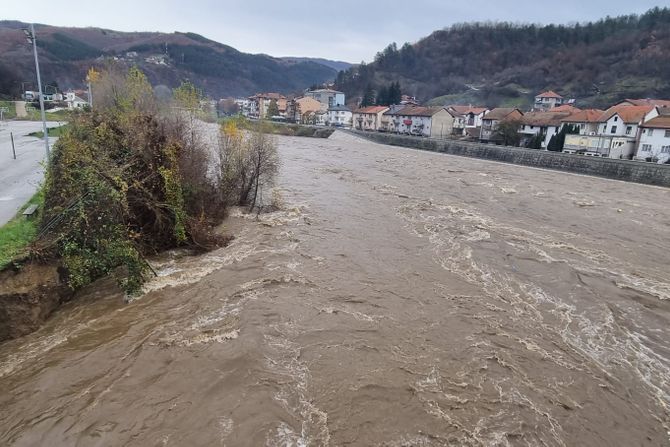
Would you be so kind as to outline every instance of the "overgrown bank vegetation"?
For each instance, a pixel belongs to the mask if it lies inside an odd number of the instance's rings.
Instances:
[[[228,207],[237,205],[258,207],[263,188],[271,183],[278,166],[275,142],[260,131],[244,133],[231,122],[220,130],[219,147],[212,147],[205,131],[205,124],[200,121],[202,98],[193,85],[185,84],[175,90],[172,102],[158,101],[144,74],[135,68],[125,73],[111,66],[100,75],[93,88],[96,99],[95,110],[76,114],[54,147],[44,183],[45,205],[36,240],[32,247],[33,258],[58,262],[70,287],[76,290],[105,275],[114,274],[127,294],[137,293],[152,271],[145,257],[163,250],[176,247],[189,247],[206,250],[224,245],[227,239],[216,232],[214,227],[224,218]]]
[[[250,131],[259,131],[268,134],[287,136],[307,137],[318,138],[328,138],[334,133],[335,129],[326,127],[307,126],[298,124],[290,124],[278,122],[266,121],[263,120],[259,121],[251,120],[241,115],[227,118],[222,120],[222,124],[234,123],[236,127]]]

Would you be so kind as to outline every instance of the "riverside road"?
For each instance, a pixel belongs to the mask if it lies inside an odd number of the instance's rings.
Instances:
[[[42,123],[31,121],[11,121],[0,123],[0,226],[9,221],[15,214],[31,197],[37,190],[40,182],[43,178],[44,170],[41,164],[45,157],[45,149],[43,140],[29,135],[30,133],[42,130]],[[14,144],[16,152],[16,160],[13,155],[10,133],[14,135]],[[50,127],[56,127],[60,123],[52,122],[46,124]],[[50,138],[50,146],[55,142],[55,138]]]

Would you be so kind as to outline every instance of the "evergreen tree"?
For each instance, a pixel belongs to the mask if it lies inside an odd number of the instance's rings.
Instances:
[[[383,86],[379,88],[376,98],[376,104],[380,106],[388,106],[389,104],[389,95],[390,91],[387,87]]]
[[[389,89],[389,104],[398,104],[401,102],[402,98],[402,93],[399,81],[397,81],[392,83]]]
[[[543,132],[540,132],[531,138],[526,145],[527,148],[536,149],[542,149],[542,143],[547,135]]]
[[[374,89],[370,83],[366,87],[361,103],[362,108],[363,107],[367,107],[375,104],[375,93]]]
[[[280,114],[277,102],[278,101],[274,99],[273,98],[267,108],[266,117],[267,119],[271,119],[275,116],[277,116]]]

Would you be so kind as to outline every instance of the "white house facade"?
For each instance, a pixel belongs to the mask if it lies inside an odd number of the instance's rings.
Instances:
[[[651,119],[641,126],[641,133],[637,152],[635,158],[639,160],[644,160],[662,163],[666,163],[670,158],[670,115],[663,115]]]

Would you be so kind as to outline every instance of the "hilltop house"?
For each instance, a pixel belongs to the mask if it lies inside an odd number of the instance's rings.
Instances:
[[[285,96],[278,93],[259,93],[249,98],[250,104],[250,117],[263,119],[267,117],[267,112],[271,102],[276,100],[279,111],[279,116],[286,116],[287,104],[287,99]]]
[[[534,112],[530,112],[523,115],[520,120],[521,125],[520,129],[521,139],[521,146],[526,146],[536,135],[543,135],[544,137],[541,142],[541,148],[546,149],[551,139],[554,135],[558,134],[562,125],[562,120],[571,115],[570,111],[555,111]]]
[[[453,129],[454,117],[451,112],[447,111],[444,107],[435,107],[407,106],[400,110],[396,116],[399,120],[399,124],[396,128],[396,132],[412,135],[436,138],[445,138],[451,134]]]
[[[539,111],[546,111],[570,102],[562,96],[553,91],[547,91],[542,93],[541,93],[535,97],[534,110]]]
[[[636,154],[635,159],[663,163],[667,163],[670,159],[670,112],[666,112],[669,114],[664,114],[651,119],[640,126],[641,130],[638,149]]]
[[[498,126],[501,122],[516,121],[520,121],[523,116],[523,112],[515,108],[495,108],[485,114],[482,120],[482,125],[480,135],[480,141],[485,142],[495,141],[495,132]]]
[[[330,126],[339,127],[351,127],[352,125],[353,114],[349,108],[343,105],[339,105],[330,107],[327,112],[327,121]]]
[[[314,115],[317,112],[321,110],[321,103],[310,97],[302,97],[287,102],[287,109],[286,114],[287,120],[299,123],[309,123],[313,121]]]
[[[389,108],[385,106],[369,106],[356,110],[352,115],[354,128],[360,130],[375,131],[382,128],[382,116]]]
[[[342,92],[330,89],[318,89],[305,92],[304,96],[311,98],[317,101],[321,104],[321,110],[326,111],[332,107],[341,106],[345,106],[345,94]]]

